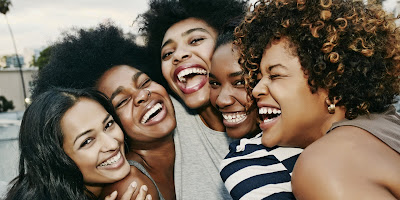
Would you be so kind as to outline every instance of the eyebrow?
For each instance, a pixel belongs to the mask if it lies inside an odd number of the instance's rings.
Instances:
[[[268,71],[270,71],[275,68],[279,67],[283,68],[287,70],[287,67],[281,64],[274,64],[276,65],[272,65],[268,67]]]
[[[92,131],[94,130],[92,129],[88,129],[90,130],[87,130],[84,132],[78,135],[75,139],[73,144],[75,144],[78,139],[83,136],[91,132]],[[111,115],[108,113],[105,118],[102,122],[102,124],[105,124],[108,119],[109,119]]]
[[[244,71],[239,71],[235,72],[231,73],[230,72],[229,77],[233,77],[240,76],[244,75]]]
[[[198,31],[204,32],[210,34],[210,32],[203,28],[192,28],[194,29],[190,29],[182,33],[181,36],[184,36],[188,35],[193,32]],[[161,49],[168,44],[172,42],[171,38],[170,40],[169,38],[167,41],[162,44]]]
[[[123,86],[119,86],[111,95],[110,99],[111,103],[112,101],[116,96],[122,92],[124,88]],[[132,80],[134,83],[137,82],[138,78],[143,74],[145,73],[140,71],[136,73],[132,76]]]

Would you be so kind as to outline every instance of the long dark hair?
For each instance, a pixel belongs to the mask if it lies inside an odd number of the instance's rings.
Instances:
[[[13,184],[5,199],[7,200],[16,199],[30,200],[33,199],[69,199],[73,200],[82,199],[96,199],[95,195],[90,192],[84,185],[83,176],[76,164],[63,150],[63,135],[60,123],[65,113],[83,97],[95,100],[101,104],[114,118],[119,125],[119,121],[112,106],[104,95],[98,91],[90,90],[83,90],[54,88],[39,95],[25,111],[22,121],[19,134],[20,161],[19,162],[19,175],[9,184]]]

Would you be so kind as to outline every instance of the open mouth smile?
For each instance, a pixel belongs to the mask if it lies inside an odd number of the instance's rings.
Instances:
[[[118,151],[118,153],[114,156],[110,158],[98,165],[98,167],[107,167],[115,165],[119,165],[117,164],[121,162],[117,162],[121,160],[122,156],[120,151]]]
[[[180,90],[185,94],[190,94],[197,91],[203,87],[207,82],[208,78],[207,76],[208,72],[202,66],[198,65],[184,65],[177,68],[174,73],[175,80]]]
[[[272,127],[278,119],[280,119],[281,114],[281,110],[277,108],[271,107],[260,107],[259,110],[259,114],[261,118],[262,121],[259,126],[260,126],[260,129],[263,130],[263,131]]]
[[[222,113],[222,114],[224,121],[224,125],[225,123],[228,124],[238,124],[244,121],[247,117],[247,115],[243,112],[238,112],[234,113]]]
[[[143,116],[140,121],[141,124],[148,125],[152,125],[157,123],[161,121],[165,118],[167,112],[165,107],[163,103],[161,102],[157,102],[149,107],[148,110]]]

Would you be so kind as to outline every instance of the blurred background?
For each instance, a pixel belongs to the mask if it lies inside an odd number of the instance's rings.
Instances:
[[[49,0],[28,1],[24,0],[0,0],[0,106],[0,198],[7,189],[7,184],[17,175],[18,167],[18,132],[24,109],[29,102],[30,93],[33,77],[47,62],[51,44],[61,37],[62,32],[74,28],[89,28],[106,21],[112,21],[123,29],[128,34],[137,34],[138,28],[134,21],[139,13],[143,13],[147,8],[147,0],[120,0],[116,1],[102,0],[71,0],[67,1]],[[397,16],[400,12],[400,0],[372,1],[364,0],[364,3],[375,3],[382,4],[385,9]],[[143,44],[141,37],[136,35],[138,43]],[[400,104],[396,104],[398,112],[400,112]]]

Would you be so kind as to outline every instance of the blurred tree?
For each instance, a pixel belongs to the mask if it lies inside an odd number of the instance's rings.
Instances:
[[[24,98],[24,103],[27,98],[26,92],[24,79],[22,70],[22,66],[19,59],[18,58],[18,54],[14,37],[13,33],[6,14],[8,13],[9,9],[12,5],[11,1],[9,0],[0,0],[0,11],[3,15],[4,14],[8,27],[11,35],[13,44],[14,46],[15,54],[17,58],[18,65],[20,74]],[[25,106],[26,107],[27,107],[26,103]]]
[[[6,112],[6,111],[14,109],[13,101],[10,100],[9,102],[4,96],[0,96],[0,112]]]
[[[0,13],[4,14],[5,16],[9,10],[9,7],[12,5],[10,0],[0,0]]]
[[[39,56],[36,60],[35,56],[34,59],[32,61],[31,65],[39,67],[39,70],[43,68],[44,66],[48,64],[50,57],[52,46],[50,46],[41,51]]]

